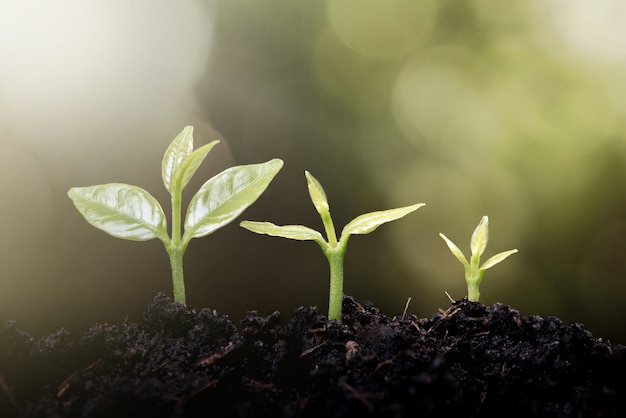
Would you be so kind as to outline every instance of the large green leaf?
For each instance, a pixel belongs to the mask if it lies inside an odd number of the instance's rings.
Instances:
[[[422,203],[413,205],[394,209],[373,212],[361,215],[349,222],[343,229],[341,237],[354,234],[367,234],[373,231],[381,225],[385,223],[393,221],[403,217],[426,204]]]
[[[268,186],[274,177],[283,166],[283,161],[279,159],[274,159],[264,163],[232,167],[220,173],[206,182],[192,198],[189,205],[184,225],[185,229],[183,241],[187,242],[191,239],[207,235],[229,223],[242,213],[245,209],[255,202]]]
[[[162,179],[167,190],[172,194],[174,189],[173,186],[174,182],[173,177],[177,167],[181,164],[181,162],[191,154],[193,150],[193,126],[186,126],[183,130],[172,142],[168,147],[164,155],[162,162]]]
[[[324,242],[322,235],[317,231],[305,226],[299,225],[287,225],[279,226],[269,222],[242,221],[240,226],[253,232],[260,234],[264,234],[272,236],[281,237],[296,240],[311,240],[319,243]]]
[[[68,194],[79,211],[89,223],[115,237],[131,240],[142,241],[158,238],[166,242],[167,238],[166,218],[160,205],[147,191],[138,187],[119,183],[112,183],[87,187],[76,187],[69,190]]]

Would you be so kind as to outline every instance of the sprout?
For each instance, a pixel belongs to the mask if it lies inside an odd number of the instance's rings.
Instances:
[[[166,217],[158,201],[144,189],[126,184],[114,183],[85,187],[71,188],[68,193],[77,209],[91,225],[115,237],[135,241],[144,241],[156,238],[162,240],[170,260],[175,301],[186,303],[183,269],[183,255],[191,239],[205,236],[233,221],[238,216],[262,194],[283,165],[283,161],[274,159],[264,163],[232,167],[218,174],[204,183],[189,203],[184,223],[184,234],[181,230],[182,202],[182,191],[209,152],[220,141],[214,141],[193,151],[193,127],[187,126],[173,141],[166,150],[162,162],[162,179],[171,196],[172,212],[171,239],[168,235]]]
[[[343,229],[338,241],[335,229],[330,213],[327,197],[320,183],[307,170],[305,174],[307,181],[309,193],[314,206],[321,217],[325,230],[327,239],[325,240],[320,232],[301,225],[292,225],[278,226],[269,222],[262,222],[244,221],[240,223],[242,227],[256,233],[287,238],[297,240],[308,240],[316,242],[321,248],[328,260],[330,268],[329,320],[341,320],[343,292],[343,262],[349,237],[354,234],[368,234],[383,224],[403,217],[424,205],[423,203],[389,210],[368,213],[357,217],[347,224]]]
[[[444,234],[440,233],[441,238],[445,241],[451,251],[463,265],[465,270],[465,277],[468,288],[468,300],[474,302],[478,302],[480,294],[479,287],[485,270],[497,264],[518,251],[517,249],[502,252],[490,258],[480,266],[480,258],[486,247],[488,240],[488,223],[489,221],[487,216],[483,216],[472,235],[470,244],[471,254],[470,262],[468,262],[462,251],[450,240]]]

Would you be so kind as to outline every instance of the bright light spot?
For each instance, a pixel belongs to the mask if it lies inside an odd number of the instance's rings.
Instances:
[[[0,194],[3,198],[0,207],[0,219],[4,219],[3,235],[0,241],[0,254],[8,258],[0,257],[6,267],[8,262],[17,266],[24,260],[14,258],[18,255],[29,256],[31,252],[22,250],[26,248],[33,247],[48,229],[50,223],[52,203],[51,204],[52,189],[48,173],[43,170],[39,162],[31,153],[19,147],[9,144],[0,144],[0,165],[4,173],[0,181]]]
[[[395,77],[395,67],[387,65],[387,62],[372,59],[359,54],[345,46],[332,30],[327,30],[319,33],[313,52],[315,82],[320,91],[353,112],[368,114],[387,111],[389,91]]]
[[[328,0],[327,5],[327,12],[332,26],[337,35],[348,47],[361,54],[370,58],[381,59],[392,59],[405,55],[421,44],[429,34],[436,12],[436,4],[431,0],[360,0],[357,7],[353,0]]]
[[[442,60],[434,58],[430,55],[419,55],[413,60],[408,62],[399,74],[394,87],[392,102],[396,122],[407,138],[418,145],[425,141],[439,140],[443,131],[449,124],[466,106],[471,99],[473,94],[471,84],[462,68],[450,63],[449,58],[454,62],[454,55],[459,52],[454,47],[449,50],[440,50],[441,56],[448,57]]]
[[[96,142],[118,137],[120,128],[129,132],[127,138],[151,125],[173,115],[185,97],[191,96],[192,89],[208,59],[212,22],[205,4],[199,1],[173,3],[162,0],[87,2],[76,0],[62,0],[51,2],[21,0],[1,2],[0,15],[0,120],[18,140],[48,155],[67,156],[68,150],[81,153],[86,139]]]
[[[561,34],[566,42],[576,49],[593,57],[610,61],[626,59],[626,26],[623,21],[626,16],[626,3],[622,0],[597,0],[591,3],[585,0],[551,0],[552,16],[555,27]]]

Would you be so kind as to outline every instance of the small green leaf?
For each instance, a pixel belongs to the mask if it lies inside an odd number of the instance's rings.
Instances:
[[[175,169],[171,179],[172,189],[182,191],[198,168],[199,166],[206,157],[210,151],[219,141],[216,140],[194,151],[183,160]]]
[[[511,255],[518,252],[517,248],[512,250],[506,251],[498,254],[490,258],[486,261],[483,264],[480,268],[480,270],[485,270],[499,263]]]
[[[143,241],[158,238],[164,241],[168,241],[167,234],[166,219],[160,204],[146,191],[138,187],[119,183],[112,183],[80,188],[76,187],[69,190],[68,195],[78,210],[91,225],[106,232],[114,237],[138,241]]]
[[[255,202],[264,191],[283,165],[283,161],[279,159],[274,159],[265,163],[232,167],[218,174],[206,182],[192,198],[189,205],[184,225],[185,229],[183,239],[185,243],[194,238],[205,236],[229,223],[242,213],[245,209]]]
[[[321,234],[317,231],[302,225],[289,225],[279,226],[269,222],[242,221],[239,226],[259,234],[264,234],[272,236],[281,237],[296,240],[310,240],[318,242],[325,242]]]
[[[193,149],[193,126],[186,126],[183,130],[172,142],[168,147],[164,155],[162,162],[162,179],[167,190],[172,194],[174,189],[173,184],[174,184],[173,177],[177,167],[181,164],[182,161],[192,153]]]
[[[470,247],[472,256],[481,256],[485,250],[488,240],[488,223],[489,221],[488,216],[483,216],[481,220],[471,236]]]
[[[367,234],[373,231],[383,224],[389,222],[399,219],[425,205],[424,203],[423,203],[413,205],[394,209],[373,212],[361,215],[349,222],[343,229],[341,236],[356,234]]]
[[[329,206],[327,197],[323,188],[318,180],[314,177],[307,171],[305,171],[305,174],[307,181],[308,190],[312,201],[318,213],[323,216],[329,213]]]
[[[470,269],[469,263],[463,253],[452,241],[447,238],[444,234],[440,233],[440,237],[444,240],[451,251],[461,263],[462,263],[466,270]]]

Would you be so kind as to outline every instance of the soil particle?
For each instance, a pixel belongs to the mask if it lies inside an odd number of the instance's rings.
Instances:
[[[251,310],[238,328],[226,317],[206,308],[198,312],[160,294],[146,307],[142,323],[126,322],[119,326],[98,323],[76,340],[64,329],[37,340],[9,320],[0,327],[0,417],[288,417],[436,417],[447,416],[466,417],[626,417],[626,348],[595,338],[579,324],[565,325],[556,317],[525,316],[505,305],[487,306],[461,299],[427,319],[408,314],[388,318],[369,302],[361,304],[345,296],[343,322],[329,321],[312,307],[301,307],[285,322],[278,311],[264,318]]]

